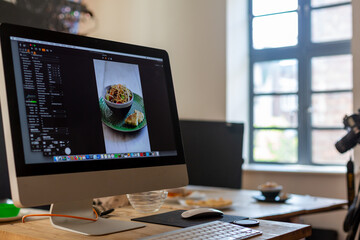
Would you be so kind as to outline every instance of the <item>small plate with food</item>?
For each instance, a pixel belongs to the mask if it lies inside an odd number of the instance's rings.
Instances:
[[[131,99],[128,106],[120,108],[115,108],[107,102],[110,102],[105,98],[109,96],[102,97],[99,99],[99,103],[101,112],[101,119],[104,124],[113,129],[117,131],[124,132],[132,132],[137,131],[145,127],[147,123],[144,105],[142,97],[135,93],[131,91]]]
[[[166,200],[168,201],[172,201],[176,202],[180,200],[200,200],[205,198],[207,194],[196,191],[184,190],[186,191],[176,192],[168,192],[168,196]]]
[[[179,203],[183,206],[194,208],[206,207],[207,208],[213,208],[221,210],[230,208],[233,204],[232,200],[226,199],[224,199],[220,197],[221,198],[211,198],[203,200],[193,200],[189,199],[185,200],[179,200]]]

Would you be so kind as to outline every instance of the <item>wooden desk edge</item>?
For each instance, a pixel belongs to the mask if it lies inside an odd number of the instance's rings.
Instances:
[[[348,206],[347,208],[347,203],[345,204],[340,204],[327,207],[320,208],[316,209],[311,209],[305,210],[305,214],[309,214],[320,213],[332,211],[339,210],[347,210]]]
[[[106,240],[125,239],[129,240],[132,239],[137,239],[148,236],[155,235],[160,233],[174,230],[179,228],[162,225],[145,223],[147,227],[124,232],[101,236],[86,236],[54,228],[50,223],[49,219],[42,219],[40,220],[35,220],[25,223],[17,222],[7,223],[9,224],[1,223],[0,226],[0,239],[17,240],[34,240],[57,239],[66,240],[81,239],[85,240],[102,239]],[[260,226],[254,228],[262,231],[263,235],[252,238],[255,240],[263,240],[267,239],[276,240],[291,240],[300,239],[311,236],[311,226],[302,224],[298,224],[265,220],[260,220]]]
[[[290,213],[287,213],[276,215],[267,216],[263,217],[259,217],[258,219],[268,220],[279,221],[290,221],[291,223],[291,219],[306,215],[315,214],[319,214],[327,212],[343,210],[345,210],[348,208],[340,203],[339,205],[335,206],[320,208],[316,209],[302,210]]]
[[[280,222],[269,220],[259,220],[262,227],[266,228],[266,225],[271,225],[271,228],[274,229],[288,227],[288,228],[294,230],[283,234],[284,235],[272,236],[271,237],[272,234],[263,230],[263,234],[259,239],[263,240],[267,239],[276,240],[301,239],[311,236],[312,232],[312,229],[310,225],[304,224],[297,224],[284,222]]]

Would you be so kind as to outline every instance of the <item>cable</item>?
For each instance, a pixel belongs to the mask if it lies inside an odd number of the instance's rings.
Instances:
[[[22,222],[25,223],[25,219],[29,217],[47,216],[64,217],[79,219],[84,220],[94,221],[94,222],[98,220],[98,214],[93,207],[93,211],[95,214],[95,219],[91,218],[87,218],[83,217],[69,215],[55,214],[32,214],[24,215],[22,218]]]

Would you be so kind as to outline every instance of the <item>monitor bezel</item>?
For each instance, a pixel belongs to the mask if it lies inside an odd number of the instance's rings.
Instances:
[[[164,50],[117,42],[70,34],[51,31],[3,23],[0,26],[0,36],[4,73],[7,96],[7,103],[1,101],[1,104],[7,104],[8,114],[10,125],[13,152],[8,154],[13,154],[16,173],[17,177],[82,172],[101,171],[106,170],[123,169],[127,169],[185,164],[183,149],[181,138],[177,109],[168,53]],[[84,47],[124,53],[140,55],[163,59],[164,63],[164,70],[166,78],[166,87],[168,92],[170,109],[175,140],[177,156],[161,156],[148,158],[145,162],[143,158],[134,158],[127,162],[112,160],[64,162],[33,164],[26,164],[20,126],[19,105],[17,98],[11,96],[16,96],[15,74],[13,62],[10,37],[12,36],[78,46]]]

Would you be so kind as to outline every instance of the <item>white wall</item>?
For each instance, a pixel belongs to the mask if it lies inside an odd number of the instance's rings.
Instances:
[[[246,56],[247,40],[246,15],[236,15],[236,12],[246,14],[246,0],[150,0],[86,0],[88,7],[93,10],[98,19],[98,28],[89,35],[97,37],[166,49],[169,53],[171,62],[179,114],[180,118],[194,119],[247,121],[248,95],[247,61]],[[292,193],[339,198],[346,198],[344,174],[312,174],[273,172],[244,171],[243,180],[243,188],[254,189],[260,184],[268,180],[276,181],[284,185],[285,191]],[[302,218],[307,223],[311,224],[315,227],[335,229],[340,232],[340,240],[345,238],[342,232],[342,224],[345,214],[345,210],[336,212],[314,215]],[[241,101],[228,104],[242,112],[226,113],[226,96],[236,97]],[[354,62],[359,62],[360,53],[354,56]],[[354,8],[359,8],[359,1],[353,1]],[[360,102],[359,97],[355,94],[355,101]],[[360,66],[354,66],[355,70],[360,71]],[[360,74],[355,72],[354,78],[358,78]],[[226,78],[231,79],[226,87]],[[240,34],[235,32],[238,28]],[[228,9],[229,15],[225,14]],[[237,45],[235,39],[239,40]],[[358,35],[354,30],[354,35]]]
[[[360,52],[360,28],[358,22],[359,24],[360,18],[360,1],[352,1],[353,15],[353,36],[352,43],[353,65],[353,90],[354,112],[357,112],[360,107]],[[356,147],[358,148],[354,148],[355,159],[357,164],[357,169],[359,169],[360,165],[360,156],[360,147]]]
[[[87,0],[85,4],[97,15],[97,29],[89,35],[92,36],[142,45],[165,49],[169,52],[179,114],[180,118],[193,119],[225,120],[226,106],[225,102],[226,86],[226,47],[225,43],[226,37],[226,1],[218,0],[153,0],[149,1],[139,0]]]
[[[226,41],[226,58],[227,62],[226,67],[227,84],[226,95],[226,120],[230,122],[241,122],[245,124],[244,132],[243,155],[244,159],[247,159],[249,146],[248,140],[249,138],[249,120],[248,116],[249,110],[249,58],[249,54],[248,27],[249,29],[247,10],[248,8],[247,1],[231,0],[227,0],[227,12],[226,16],[227,26],[226,32],[227,36]]]

